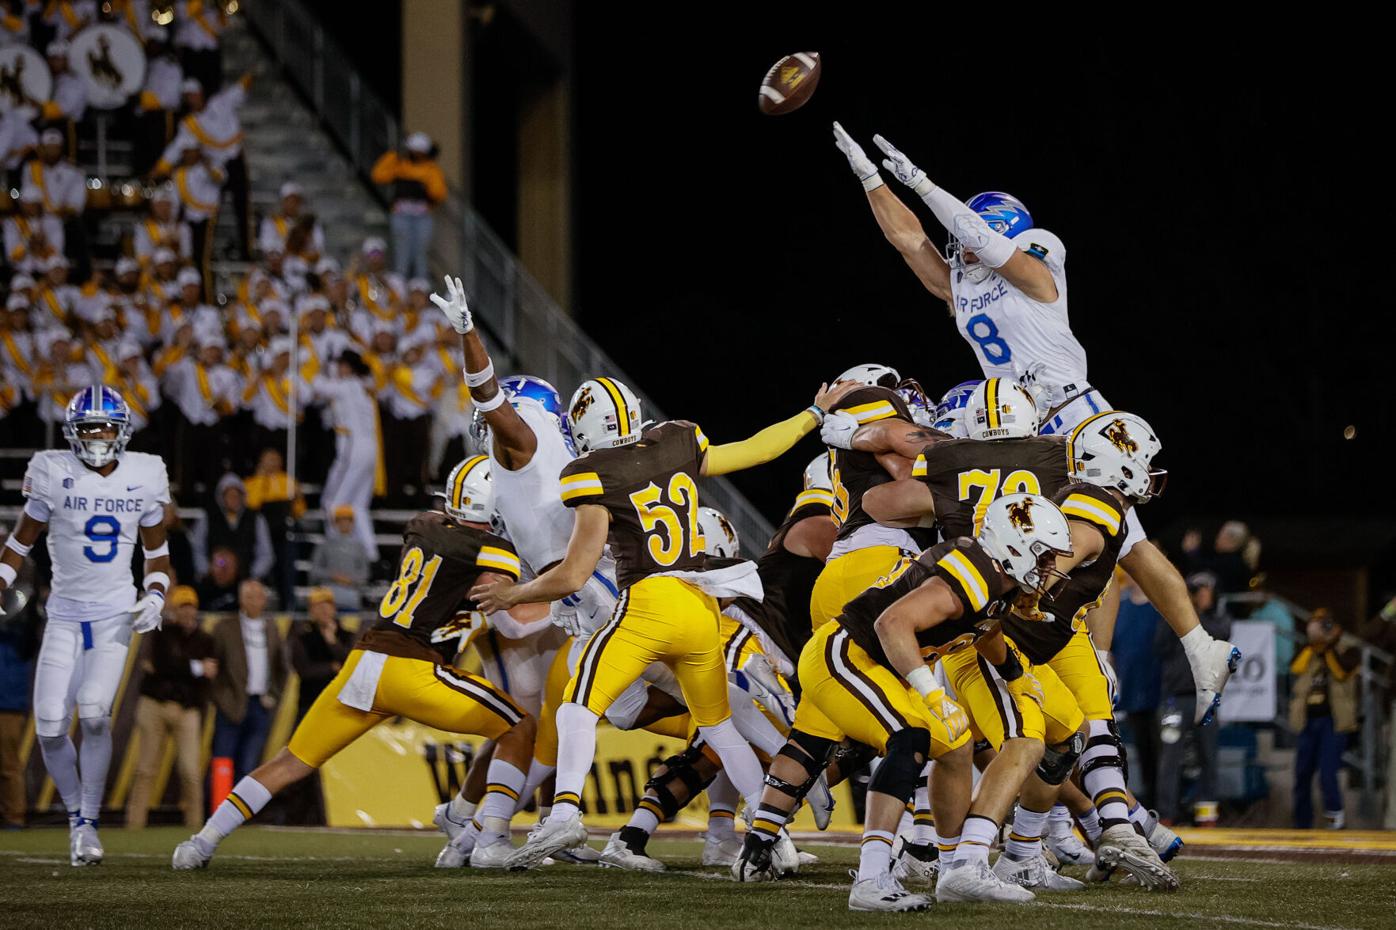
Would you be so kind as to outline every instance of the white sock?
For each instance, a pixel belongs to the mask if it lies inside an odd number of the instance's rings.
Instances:
[[[478,807],[477,803],[468,801],[458,794],[449,803],[447,812],[450,819],[458,823],[466,823],[473,817]]]
[[[509,824],[526,778],[525,773],[510,763],[502,760],[497,756],[491,760],[487,773],[487,786],[476,815],[481,828],[481,843],[486,846],[508,837]]]
[[[1109,721],[1092,719],[1089,723],[1089,743],[1079,762],[1086,773],[1083,778],[1084,791],[1090,796],[1103,824],[1107,827],[1122,823],[1129,819],[1129,803],[1119,749],[1111,732]]]
[[[1203,649],[1212,643],[1215,639],[1199,624],[1179,639],[1190,662]]]
[[[934,842],[935,838],[934,819],[931,807],[929,788],[923,785],[916,789],[914,796],[914,812],[912,834],[913,841],[922,845]]]
[[[752,749],[729,718],[718,725],[699,728],[703,738],[719,755],[724,771],[753,811],[759,806],[764,786],[764,771]]]
[[[272,794],[267,788],[250,776],[245,776],[234,787],[227,797],[218,807],[195,838],[202,841],[201,845],[206,846],[205,852],[209,852],[237,827],[254,816],[270,801]]]
[[[1098,841],[1103,830],[1098,812],[1093,809],[1083,814],[1079,819],[1079,823],[1089,842],[1093,845]]]
[[[893,835],[889,832],[868,829],[864,832],[861,845],[857,881],[873,880],[886,873],[890,867]]]
[[[1037,857],[1041,852],[1041,839],[1046,828],[1049,811],[1030,811],[1020,803],[1017,807],[1005,847],[1005,852],[1012,858],[1019,861],[1026,861]]]
[[[556,770],[555,766],[542,763],[535,758],[531,761],[528,774],[515,809],[516,814],[526,806],[542,783],[548,779]]]
[[[468,856],[472,852],[480,836],[480,829],[473,820],[468,823],[463,831],[450,841],[450,845]]]
[[[988,855],[999,833],[999,826],[994,820],[980,815],[970,814],[965,818],[960,842],[957,847],[957,863],[968,865],[979,862],[987,863]]]
[[[1149,812],[1140,805],[1135,804],[1129,811],[1129,820],[1136,826],[1139,833],[1146,836],[1145,829],[1148,825],[1150,817]]]
[[[596,728],[599,716],[582,705],[568,702],[559,707],[556,717],[559,741],[557,776],[552,815],[566,820],[580,816],[580,805],[586,777],[594,760],[596,743]]]
[[[959,860],[958,849],[961,839],[961,835],[946,837],[942,836],[937,833],[935,841],[939,860],[943,869],[955,868]]]
[[[54,737],[38,737],[40,748],[45,767],[57,790],[66,810],[71,813],[79,812],[82,801],[82,792],[78,769],[78,756],[76,748],[70,737],[66,734]]]
[[[729,701],[732,711],[732,721],[743,738],[767,756],[774,757],[786,744],[787,738],[780,733],[771,722],[755,705],[749,693],[729,682]]]
[[[709,836],[722,839],[735,835],[734,826],[734,815],[740,799],[739,793],[724,772],[720,772],[707,789],[709,801],[709,811],[707,832]]]
[[[651,835],[656,831],[661,819],[655,811],[657,805],[649,806],[642,800],[641,805],[636,808],[626,825]]]
[[[81,785],[81,797],[80,816],[95,822],[100,816],[105,787],[112,754],[112,736],[109,718],[104,717],[79,720],[83,736],[79,752],[79,774]]]

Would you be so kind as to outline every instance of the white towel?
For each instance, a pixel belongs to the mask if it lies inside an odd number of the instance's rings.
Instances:
[[[387,656],[383,653],[372,651],[363,651],[354,670],[338,695],[338,701],[347,706],[365,712],[371,712],[374,707],[378,685]]]
[[[736,597],[750,597],[757,600],[763,600],[764,590],[754,561],[742,561],[732,565],[710,571],[674,571],[659,573],[660,577],[673,577],[690,584],[711,596],[719,598]]]

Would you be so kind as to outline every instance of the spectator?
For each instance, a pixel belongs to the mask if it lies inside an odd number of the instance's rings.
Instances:
[[[153,193],[149,205],[149,216],[137,223],[134,233],[133,247],[136,258],[142,268],[150,267],[159,249],[169,249],[181,263],[193,261],[195,256],[191,226],[179,218],[180,194],[172,184],[163,184]]]
[[[369,314],[379,322],[389,324],[396,329],[400,324],[398,313],[399,306],[405,297],[405,283],[401,277],[388,270],[386,258],[386,243],[379,237],[368,237],[363,241],[359,254],[353,257],[347,275],[352,285],[360,310]],[[361,322],[354,327],[363,333],[369,326]]]
[[[263,518],[268,528],[275,564],[273,573],[280,604],[287,609],[294,603],[295,549],[292,540],[298,522],[305,512],[306,504],[298,486],[293,485],[285,469],[283,455],[278,447],[262,448],[253,476],[246,481],[248,507]]]
[[[169,174],[177,158],[189,162],[188,149],[195,146],[200,152],[200,157],[215,175],[226,178],[227,188],[232,197],[237,224],[239,258],[244,261],[251,260],[247,167],[243,151],[243,136],[239,113],[253,78],[248,72],[233,85],[206,98],[203,84],[197,79],[186,79],[180,87],[187,114],[181,121],[175,137],[156,163],[155,174]],[[215,197],[213,203],[216,208],[220,198]]]
[[[213,682],[212,695],[216,711],[212,756],[232,759],[236,782],[260,764],[272,717],[285,687],[288,671],[284,644],[275,624],[265,616],[269,592],[259,581],[248,579],[239,585],[239,616],[223,619],[214,630],[214,656],[219,662],[219,675]]]
[[[198,587],[198,597],[206,612],[225,613],[237,609],[240,578],[242,571],[236,552],[226,547],[214,547],[208,560],[208,571]]]
[[[137,174],[145,175],[151,171],[174,132],[174,115],[181,103],[181,89],[184,79],[184,71],[169,40],[169,32],[165,27],[152,25],[146,30],[145,47],[147,58],[146,76],[137,107],[137,124],[133,141],[133,166]]]
[[[1347,735],[1357,731],[1357,677],[1354,673],[1359,663],[1358,650],[1338,647],[1343,631],[1333,620],[1328,610],[1321,607],[1312,614],[1307,625],[1308,643],[1293,660],[1289,670],[1294,677],[1289,710],[1289,725],[1298,735],[1294,770],[1293,821],[1296,828],[1307,829],[1313,826],[1312,781],[1317,770],[1323,799],[1325,824],[1330,829],[1343,829],[1345,825],[1344,805],[1339,776]]]
[[[416,132],[408,136],[402,152],[390,151],[382,155],[372,168],[371,179],[376,184],[392,186],[392,212],[391,223],[395,271],[404,278],[428,276],[427,256],[432,236],[432,209],[446,199],[447,193],[445,178],[436,159],[437,147],[426,133]]]
[[[230,549],[237,557],[240,565],[249,567],[247,577],[258,579],[269,578],[274,562],[274,552],[267,523],[263,515],[248,508],[246,486],[240,478],[229,472],[219,480],[214,493],[214,503],[206,509],[204,518],[195,524],[190,535],[196,567],[201,569],[216,548]]]
[[[1118,679],[1117,716],[1124,719],[1135,744],[1130,766],[1135,794],[1146,807],[1153,807],[1156,796],[1154,781],[1158,766],[1159,736],[1156,720],[1160,701],[1161,668],[1154,650],[1154,643],[1162,622],[1159,614],[1137,585],[1125,574],[1117,573],[1116,578],[1121,587],[1121,598],[1111,648],[1111,652]]]
[[[299,688],[297,721],[303,718],[315,700],[338,673],[353,647],[355,636],[340,624],[336,611],[335,596],[328,588],[318,587],[311,590],[308,597],[310,621],[291,641],[291,662],[300,679]]]
[[[1275,627],[1275,637],[1276,667],[1283,683],[1296,653],[1296,645],[1297,633],[1294,616],[1282,600],[1264,589],[1266,579],[1263,573],[1255,577],[1254,590],[1264,598],[1245,619],[1269,622]]]
[[[193,588],[179,584],[170,591],[165,625],[145,637],[141,662],[143,673],[136,713],[139,753],[126,811],[126,826],[131,829],[144,829],[167,737],[174,740],[176,765],[181,786],[180,805],[186,826],[199,827],[203,818],[202,789],[202,724],[208,700],[208,683],[218,677],[218,665],[211,636],[200,629],[198,598]]]
[[[0,170],[11,188],[20,184],[17,172],[20,166],[35,150],[39,143],[39,136],[33,125],[35,109],[26,105],[12,108],[0,113]]]
[[[42,19],[57,41],[64,41],[66,50],[66,40],[97,19],[97,0],[56,0],[43,5]],[[50,44],[50,54],[52,54],[52,44]]]
[[[330,591],[337,608],[355,612],[362,607],[362,589],[369,579],[369,560],[362,544],[355,534],[355,513],[352,505],[340,504],[332,510],[332,525],[327,527],[324,540],[317,544],[312,554],[309,578],[312,584],[324,586],[321,590]]]
[[[86,80],[73,72],[69,65],[69,44],[65,37],[60,37],[50,42],[46,50],[46,56],[53,81],[49,100],[41,105],[42,122],[62,127],[65,145],[71,142],[76,124],[82,121],[87,109],[88,99]]]
[[[27,808],[27,796],[24,769],[21,763],[26,721],[29,714],[31,689],[30,682],[34,661],[39,645],[39,616],[33,603],[8,618],[0,617],[0,829],[15,829],[24,827]],[[24,567],[24,576],[27,580],[35,569]],[[15,596],[7,593],[6,598]]]
[[[1161,746],[1156,785],[1158,815],[1169,826],[1181,821],[1180,802],[1183,761],[1189,739],[1194,743],[1200,771],[1194,794],[1194,821],[1200,826],[1215,825],[1217,804],[1217,736],[1219,720],[1206,728],[1194,725],[1196,707],[1195,684],[1190,665],[1179,641],[1168,626],[1161,624],[1156,632],[1153,648],[1162,663],[1161,695],[1163,703],[1160,709],[1159,730]],[[1217,610],[1217,578],[1210,573],[1200,572],[1187,577],[1188,590],[1203,628],[1216,639],[1230,639],[1231,620]]]
[[[1259,563],[1260,544],[1243,521],[1232,520],[1224,523],[1218,531],[1210,551],[1203,549],[1200,532],[1192,529],[1185,534],[1183,541],[1185,561],[1189,571],[1207,571],[1218,578],[1217,592],[1223,595],[1249,590],[1251,579]]]
[[[87,203],[86,179],[82,171],[63,157],[65,144],[64,136],[58,129],[50,128],[42,132],[37,156],[24,166],[21,194],[27,189],[35,190],[42,194],[44,211],[58,218],[63,225],[65,253],[77,264],[78,280],[85,281],[90,271],[86,234],[81,218]]]
[[[187,356],[169,366],[164,375],[164,390],[179,413],[171,461],[180,488],[208,489],[228,465],[231,438],[223,422],[240,408],[243,390],[242,380],[224,361],[224,335],[219,331],[209,331],[198,335],[197,356]],[[245,565],[250,564],[250,554],[239,551]]]
[[[177,502],[172,499],[164,508],[164,525],[168,545],[170,549],[170,558],[175,577],[175,583],[190,586],[196,583],[198,575],[195,569],[192,546],[189,536],[178,510]]]
[[[221,4],[210,0],[181,0],[175,4],[176,23],[174,44],[179,53],[184,72],[198,80],[202,87],[215,92],[222,86],[223,76],[221,37],[228,24],[228,18]]]
[[[321,501],[331,519],[335,507],[346,503],[353,508],[357,535],[371,562],[376,560],[378,551],[370,511],[371,498],[385,494],[386,484],[377,405],[372,388],[370,368],[357,353],[346,351],[339,356],[335,366],[337,378],[317,377],[311,386],[316,398],[330,404],[328,419],[336,434],[336,455],[322,490]]]
[[[279,193],[279,212],[262,217],[258,237],[258,248],[265,253],[275,249],[288,254],[297,255],[310,261],[318,260],[324,251],[324,231],[314,216],[304,211],[305,200],[303,190],[297,182],[287,181],[281,185]],[[288,248],[288,241],[294,234],[299,241],[299,248]],[[297,235],[298,226],[302,231]]]
[[[166,151],[176,153],[178,160],[170,173],[180,197],[182,214],[190,232],[193,260],[197,266],[200,286],[205,296],[212,294],[211,263],[217,212],[226,175],[223,169],[208,160],[198,142],[188,137],[177,135]]]
[[[27,186],[22,190],[18,211],[3,219],[3,237],[6,258],[12,268],[24,272],[42,273],[40,267],[52,256],[62,254],[66,242],[61,219],[45,211],[45,194],[38,186]]]

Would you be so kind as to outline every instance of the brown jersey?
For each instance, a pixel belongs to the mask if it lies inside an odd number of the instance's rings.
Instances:
[[[482,530],[462,526],[440,512],[430,511],[416,515],[404,529],[398,577],[380,602],[378,618],[360,639],[360,648],[450,664],[462,645],[461,636],[469,630],[475,605],[465,597],[481,575],[490,571],[518,580],[520,576],[520,561],[511,542]]]
[[[933,577],[938,577],[948,584],[963,606],[963,613],[959,618],[942,622],[915,635],[922,654],[929,664],[936,656],[952,653],[973,645],[980,637],[993,632],[1000,618],[1010,609],[1020,590],[976,541],[965,536],[935,545],[915,558],[905,557],[886,575],[844,607],[836,621],[848,630],[850,637],[881,665],[892,668],[875,628],[876,620],[889,606]]]
[[[792,526],[810,517],[832,520],[833,497],[830,492],[812,487],[802,492],[756,564],[764,591],[763,599],[738,598],[734,603],[757,623],[793,664],[798,661],[799,653],[813,633],[809,611],[810,597],[816,580],[824,565],[822,560],[794,554],[785,548],[784,541]]]
[[[943,538],[950,539],[960,536],[976,537],[990,503],[1001,495],[1026,492],[1052,497],[1069,481],[1065,441],[1055,437],[1031,437],[1027,438],[986,441],[967,439],[939,441],[927,447],[913,463],[912,477],[926,484],[932,492],[936,519]]]
[[[834,502],[833,513],[840,526],[839,539],[846,538],[859,528],[874,522],[862,509],[862,496],[868,490],[892,479],[873,454],[856,450],[830,449],[830,473],[833,484]],[[891,389],[877,386],[870,386],[854,390],[834,405],[830,412],[842,411],[851,414],[862,424],[890,418],[912,421],[910,412],[901,396]]]
[[[1093,562],[1076,567],[1065,581],[1039,602],[1042,620],[1032,620],[1013,614],[1003,620],[1005,631],[1034,664],[1046,663],[1064,648],[1088,611],[1101,601],[1112,579],[1126,533],[1125,517],[1128,507],[1106,489],[1081,482],[1072,482],[1059,490],[1053,499],[1068,519],[1087,522],[1099,529],[1104,538],[1104,548]]]
[[[561,471],[561,499],[567,507],[598,503],[610,513],[609,543],[617,564],[617,582],[622,589],[648,576],[670,571],[695,571],[704,569],[704,540],[698,525],[699,494],[697,484],[708,440],[693,422],[670,420],[645,430],[637,442],[615,448],[594,450],[568,463]]]

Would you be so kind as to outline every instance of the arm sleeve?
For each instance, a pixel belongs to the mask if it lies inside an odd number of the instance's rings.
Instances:
[[[983,218],[943,189],[936,186],[921,198],[948,232],[979,257],[989,268],[998,268],[1007,263],[1016,250],[1011,240],[990,228]]]
[[[536,621],[525,623],[515,620],[508,611],[498,611],[488,616],[489,623],[503,636],[509,639],[522,639],[539,632],[552,624],[551,615],[546,615]]]
[[[817,424],[814,414],[808,411],[802,411],[796,415],[766,428],[746,439],[738,442],[707,447],[704,473],[709,476],[717,476],[743,470],[772,461],[790,449],[802,438],[813,430]],[[700,439],[700,450],[703,443]]]

